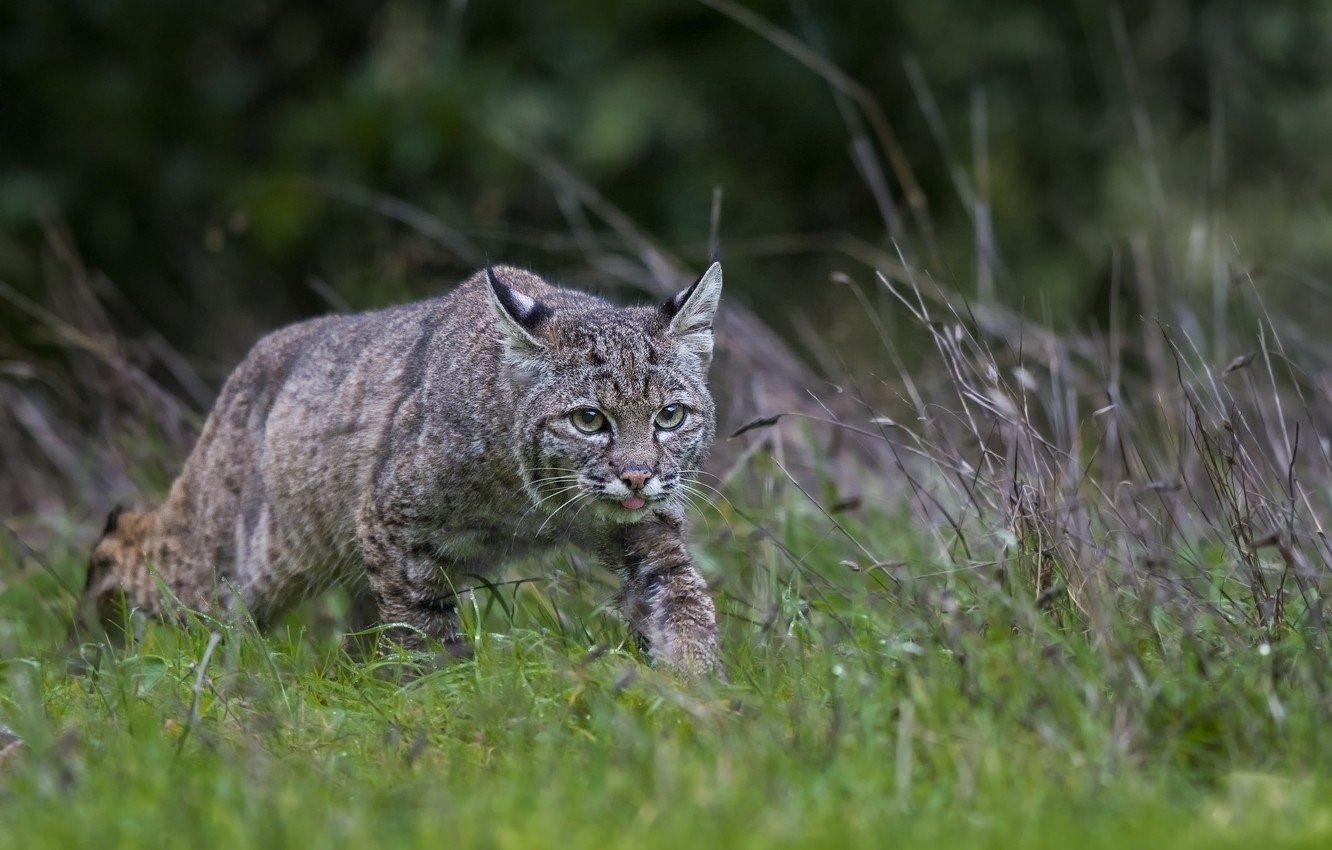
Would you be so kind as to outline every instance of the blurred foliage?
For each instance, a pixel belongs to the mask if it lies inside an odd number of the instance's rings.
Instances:
[[[511,2],[164,2],[160,0],[9,0],[0,6],[0,280],[36,296],[53,280],[49,229],[63,230],[85,263],[106,275],[124,297],[123,319],[158,330],[217,377],[261,329],[328,306],[329,292],[357,308],[426,292],[466,272],[472,263],[345,198],[349,189],[385,193],[418,206],[481,245],[487,256],[561,272],[550,235],[569,235],[558,197],[503,139],[552,155],[692,262],[705,258],[713,187],[723,189],[722,243],[732,264],[730,291],[782,326],[793,307],[826,314],[828,271],[853,265],[797,234],[846,234],[892,252],[880,212],[851,155],[848,128],[830,86],[776,45],[708,5],[674,0]],[[977,268],[974,190],[993,217],[999,298],[1075,321],[1099,307],[1119,247],[1137,235],[1161,240],[1173,278],[1206,288],[1236,259],[1255,269],[1272,299],[1305,298],[1332,270],[1332,161],[1325,155],[1332,133],[1332,6],[1319,2],[987,2],[747,0],[745,6],[812,47],[865,86],[883,107],[924,195],[940,250],[931,257],[916,226],[902,247],[950,285],[973,292]],[[7,308],[0,332],[23,333]],[[890,171],[889,186],[904,209],[901,187]]]

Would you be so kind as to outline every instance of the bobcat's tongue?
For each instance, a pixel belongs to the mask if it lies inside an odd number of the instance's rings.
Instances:
[[[641,496],[631,495],[621,500],[620,505],[627,509],[636,510],[642,508],[647,503]]]

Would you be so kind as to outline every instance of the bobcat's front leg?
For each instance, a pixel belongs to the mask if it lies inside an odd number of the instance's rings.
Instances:
[[[717,638],[715,608],[706,585],[686,547],[682,522],[679,518],[657,514],[638,523],[616,529],[615,552],[622,576],[621,601],[622,611],[631,628],[645,641],[652,661],[690,675],[717,670]]]
[[[371,511],[363,514],[358,534],[369,585],[382,624],[391,626],[382,633],[383,638],[411,650],[423,650],[430,639],[442,641],[450,651],[459,651],[463,645],[456,597],[448,582],[448,570],[428,545],[423,544],[411,526],[389,521]]]

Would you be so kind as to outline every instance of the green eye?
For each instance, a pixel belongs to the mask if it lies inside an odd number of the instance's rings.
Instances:
[[[606,416],[597,408],[585,407],[572,411],[569,416],[571,422],[578,431],[586,433],[594,433],[604,430],[607,425]]]
[[[657,428],[661,430],[675,430],[685,421],[687,410],[684,405],[676,403],[665,406],[656,414],[654,421]]]

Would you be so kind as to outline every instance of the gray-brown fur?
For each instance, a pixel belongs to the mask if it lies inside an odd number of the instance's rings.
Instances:
[[[261,624],[319,588],[341,582],[368,587],[393,640],[418,648],[427,639],[458,640],[453,588],[534,550],[569,542],[597,553],[623,577],[622,610],[631,627],[647,641],[651,658],[683,670],[709,669],[715,664],[715,614],[707,589],[687,551],[681,487],[700,466],[714,434],[714,406],[706,384],[721,271],[715,264],[700,281],[659,308],[617,307],[583,293],[555,288],[529,272],[506,266],[479,273],[445,296],[381,311],[320,318],[284,328],[262,339],[227,381],[184,469],[159,509],[116,516],[93,554],[86,601],[105,612],[107,599],[122,592],[130,606],[157,616],[164,612],[155,577],[187,608],[228,611],[242,604]],[[584,405],[605,412],[609,430],[585,435],[569,417]],[[661,430],[652,419],[668,404],[683,404],[688,412],[678,430]]]

